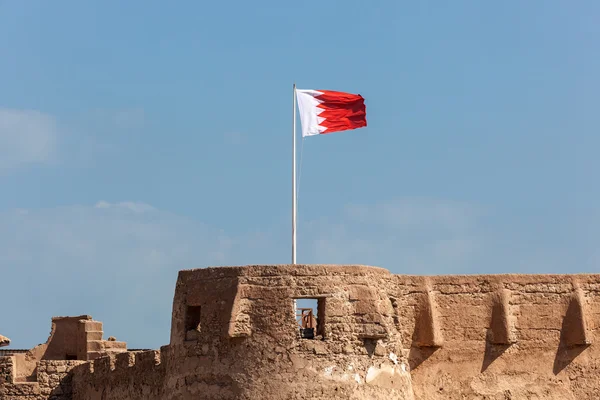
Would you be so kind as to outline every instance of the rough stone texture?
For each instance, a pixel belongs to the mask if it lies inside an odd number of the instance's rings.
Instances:
[[[600,275],[521,275],[425,277],[394,275],[381,268],[357,266],[312,266],[263,266],[215,268],[180,271],[174,297],[170,344],[157,351],[108,353],[92,361],[37,361],[36,382],[16,382],[16,356],[0,358],[0,399],[148,400],[221,399],[482,399],[600,399],[600,351],[596,343],[600,321]],[[318,298],[320,330],[314,340],[300,338],[295,316],[294,298]],[[51,363],[67,363],[63,369]]]
[[[10,339],[4,336],[0,335],[0,347],[4,347],[10,345]]]
[[[94,321],[90,315],[83,315],[74,317],[53,317],[50,336],[46,342],[35,347],[26,352],[12,354],[15,358],[15,382],[35,382],[37,378],[38,363],[43,360],[77,360],[88,361],[107,354],[113,354],[127,351],[125,342],[103,340],[102,322]],[[3,352],[10,354],[10,349]]]
[[[393,276],[385,269],[354,266],[259,266],[253,267],[214,268],[180,272],[174,299],[170,346],[162,357],[166,373],[163,398],[248,399],[280,398],[285,399],[412,399],[408,361],[402,354],[401,334],[394,320],[394,309],[390,297],[393,293]],[[322,340],[300,339],[294,309],[294,298],[318,298],[326,314],[317,316],[324,322]],[[186,340],[185,314],[187,306],[201,306],[201,334],[193,340]]]
[[[488,339],[491,344],[498,345],[509,345],[515,342],[516,340],[513,334],[512,323],[512,318],[510,314],[510,291],[504,289],[500,289],[491,295],[492,301],[492,313]]]
[[[428,347],[435,348],[442,347],[443,343],[443,336],[439,326],[439,320],[436,303],[432,291],[428,289],[421,295],[421,299],[417,307],[417,316],[414,337],[414,344],[419,347]]]
[[[40,361],[37,367],[37,382],[15,382],[15,370],[16,364],[14,355],[6,357],[0,357],[0,399],[5,400],[19,400],[23,399],[34,400],[68,400],[72,399],[72,371],[76,366],[87,363],[82,361]]]

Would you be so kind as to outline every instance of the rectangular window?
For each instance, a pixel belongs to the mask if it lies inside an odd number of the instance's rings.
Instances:
[[[295,304],[296,316],[300,337],[304,339],[325,339],[325,298],[299,298],[294,300]]]
[[[201,306],[186,306],[185,324],[186,336],[186,340],[193,340],[197,338],[197,333],[201,332]]]

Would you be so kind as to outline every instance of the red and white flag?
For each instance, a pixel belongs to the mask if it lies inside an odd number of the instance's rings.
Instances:
[[[303,137],[330,133],[340,131],[355,129],[367,126],[366,115],[366,107],[364,103],[364,99],[361,95],[325,90],[304,90],[296,89],[296,93],[301,121]]]

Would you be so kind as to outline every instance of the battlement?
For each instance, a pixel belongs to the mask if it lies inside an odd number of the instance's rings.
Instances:
[[[161,351],[148,351],[144,352],[129,352],[105,356],[85,364],[73,370],[73,376],[74,398],[83,399],[102,398],[137,399],[161,399],[161,395],[166,373],[165,365],[161,363]]]
[[[86,367],[78,369],[78,375],[85,376],[100,375],[104,374],[117,373],[134,368],[140,368],[143,370],[148,370],[158,366],[161,367],[161,351],[152,350],[141,352],[128,352],[104,356],[84,364]]]

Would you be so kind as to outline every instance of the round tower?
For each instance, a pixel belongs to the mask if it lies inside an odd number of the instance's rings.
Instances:
[[[393,275],[383,268],[359,266],[295,265],[291,266],[255,266],[210,268],[180,271],[174,297],[170,345],[162,350],[167,373],[165,377],[163,399],[207,398],[218,399],[413,399],[411,380],[396,318]]]

